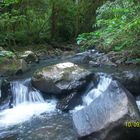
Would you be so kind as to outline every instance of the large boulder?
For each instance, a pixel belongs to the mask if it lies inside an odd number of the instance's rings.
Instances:
[[[122,72],[118,72],[111,75],[115,78],[114,79],[118,80],[127,90],[128,90],[135,96],[136,96],[140,95],[140,72],[138,71],[139,72],[133,71],[124,71]]]
[[[48,94],[62,95],[63,93],[66,94],[67,94],[74,91],[78,91],[84,88],[86,88],[86,86],[92,77],[92,73],[85,69],[80,67],[79,66],[69,62],[64,62],[66,63],[61,63],[54,65],[45,67],[35,72],[32,78],[32,85],[37,89]]]
[[[125,140],[123,139],[132,140],[132,139],[139,140],[140,138],[140,129],[138,128],[134,128],[134,124],[138,121],[139,124],[140,120],[140,115],[135,101],[132,95],[125,89],[121,86],[121,84],[115,81],[111,81],[108,87],[100,94],[97,93],[98,95],[91,103],[81,109],[77,111],[74,111],[72,115],[73,121],[74,126],[77,132],[79,138],[83,140]],[[130,127],[127,122],[128,122],[132,125]],[[91,99],[93,95],[92,94]]]

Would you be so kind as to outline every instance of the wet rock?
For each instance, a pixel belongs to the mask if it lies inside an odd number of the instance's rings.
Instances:
[[[1,81],[1,91],[0,102],[1,106],[0,109],[3,107],[10,107],[10,105],[12,102],[12,93],[10,83],[8,80],[4,79],[2,80]]]
[[[61,63],[54,65],[45,67],[35,72],[32,78],[32,85],[37,89],[48,94],[53,94],[57,95],[62,94],[68,94],[71,92],[80,90],[86,88],[86,86],[92,77],[92,73],[85,69],[80,67],[79,66],[74,64],[70,62],[65,62],[67,63]]]
[[[92,50],[87,51],[82,53],[79,53],[74,56],[71,58],[71,62],[73,62],[79,64],[89,64],[89,65],[94,67],[99,66],[105,65],[110,66],[116,66],[116,64],[112,62],[106,54],[97,52],[98,51]]]
[[[62,100],[58,102],[57,107],[57,109],[59,109],[63,111],[68,111],[73,109],[77,106],[83,103],[82,102],[81,94],[76,92],[74,92],[72,93],[66,97],[62,99]]]
[[[97,67],[100,66],[100,63],[92,61],[89,61],[89,65],[93,67]]]
[[[109,85],[106,90],[91,102],[91,103],[80,110],[73,112],[72,116],[75,129],[77,132],[79,139],[84,140],[122,140],[126,139],[128,140],[132,139],[139,140],[140,138],[140,129],[138,128],[134,128],[133,125],[131,129],[126,126],[126,122],[133,122],[140,121],[140,116],[138,108],[134,99],[132,95],[123,87],[118,82],[114,81],[112,81]]]
[[[117,80],[128,90],[135,96],[136,96],[140,95],[140,72],[128,71],[122,71],[124,72],[120,72],[112,74],[114,78],[115,79]]]
[[[86,89],[79,92],[74,92],[68,95],[63,97],[64,98],[60,100],[57,104],[57,108],[63,111],[67,111],[72,110],[77,106],[82,105],[83,101],[82,100],[82,96],[87,93],[92,89],[94,88],[92,87],[97,87],[98,79],[99,81],[99,76],[95,74],[93,77],[93,78],[86,88]]]
[[[18,56],[23,59],[29,64],[34,62],[38,63],[39,61],[38,57],[37,56],[34,52],[30,51],[25,51],[22,55]]]
[[[71,62],[78,64],[86,64],[90,61],[91,61],[93,56],[92,55],[92,51],[85,51],[87,52],[78,53],[71,58]]]

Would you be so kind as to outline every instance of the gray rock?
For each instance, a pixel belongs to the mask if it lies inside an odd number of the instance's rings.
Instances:
[[[0,98],[0,103],[1,107],[0,105],[0,110],[4,108],[5,106],[6,108],[10,107],[10,105],[12,101],[12,95],[10,83],[8,80],[4,79],[2,81],[1,79],[1,84],[0,89],[1,93]]]
[[[19,60],[13,52],[9,51],[0,51],[0,76],[10,76],[15,74],[19,72],[19,71],[24,72],[28,70],[29,69],[27,63],[22,59]]]
[[[28,71],[30,68],[26,61],[23,59],[19,59],[19,67],[17,69],[16,74],[21,74]]]
[[[100,63],[92,61],[89,61],[89,65],[93,67],[97,67],[100,66]]]
[[[105,65],[110,66],[116,66],[116,64],[112,62],[106,54],[97,52],[98,51],[92,50],[88,50],[90,51],[86,51],[82,53],[79,53],[72,57],[70,61],[75,63],[78,64],[88,64],[94,67],[99,66]]]
[[[65,94],[82,89],[82,88],[86,88],[86,86],[88,82],[92,77],[91,78],[92,73],[85,69],[80,67],[79,66],[69,62],[65,62],[67,63],[61,63],[54,65],[45,67],[42,69],[35,72],[32,78],[32,85],[37,89],[48,94],[54,94],[56,95],[65,93]]]
[[[2,57],[4,58],[0,58],[1,59],[0,66],[0,75],[3,76],[9,76],[14,75],[18,73],[22,73],[27,71],[28,69],[29,71],[29,67],[26,62],[22,59],[17,59],[16,57],[12,58]]]
[[[65,97],[60,101],[58,103],[56,107],[58,108],[56,109],[59,109],[63,111],[68,111],[73,109],[77,106],[81,104],[82,104],[82,98],[80,94],[81,93],[74,92],[72,93],[66,97]]]
[[[72,116],[75,129],[77,131],[78,137],[82,139],[83,140],[117,140],[132,139],[139,140],[140,138],[140,131],[139,127],[134,130],[127,127],[126,126],[126,122],[133,122],[140,121],[140,115],[135,100],[134,100],[132,95],[117,82],[116,81],[112,81],[108,87],[104,92],[88,105],[83,108],[80,110],[73,112]]]
[[[115,73],[111,75],[115,78],[114,79],[118,80],[127,90],[128,90],[135,96],[136,96],[140,95],[140,72],[128,71],[124,71],[119,73]]]
[[[26,51],[21,55],[20,54],[19,58],[23,59],[29,64],[30,63],[37,62],[38,64],[39,60],[37,56],[34,52],[30,51]]]

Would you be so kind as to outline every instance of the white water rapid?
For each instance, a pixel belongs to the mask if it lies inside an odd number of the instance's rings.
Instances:
[[[83,101],[85,105],[88,105],[98,97],[107,89],[110,84],[112,80],[112,78],[108,75],[101,73],[98,75],[100,76],[100,80],[98,84],[97,88],[94,88],[89,91],[88,94],[83,97]]]
[[[97,87],[95,88],[93,88],[86,93],[84,97],[83,95],[83,105],[82,105],[75,107],[74,111],[80,110],[81,109],[85,106],[88,105],[97,98],[107,89],[110,84],[112,80],[111,76],[108,75],[103,73],[99,73],[99,75],[100,79]]]
[[[95,88],[90,89],[92,90],[88,90],[88,91],[85,95],[84,97],[83,95],[83,105],[80,105],[76,107],[75,108],[72,112],[75,111],[81,110],[83,107],[88,105],[97,98],[107,89],[110,84],[112,80],[112,77],[104,73],[100,73],[98,74],[100,78],[100,79],[97,87]],[[140,111],[140,101],[136,101],[136,103]]]
[[[30,89],[30,79],[26,79],[28,80],[20,81],[15,81],[11,83],[11,87],[13,96],[13,108],[9,109],[6,109],[1,112],[0,113],[0,127],[5,127],[11,125],[15,125],[26,121],[30,119],[34,116],[38,116],[43,113],[50,113],[55,111],[56,109],[56,100],[44,100],[42,96],[39,91],[38,91],[34,89]]]

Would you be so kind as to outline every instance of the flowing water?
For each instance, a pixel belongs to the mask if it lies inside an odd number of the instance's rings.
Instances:
[[[26,79],[24,80],[20,80],[11,82],[11,86],[13,97],[13,105],[12,103],[13,108],[9,109],[6,109],[0,112],[0,140],[77,140],[77,138],[72,124],[71,115],[70,113],[63,113],[60,111],[56,109],[57,100],[56,99],[52,99],[44,100],[40,92],[32,88],[30,84],[30,79]],[[80,109],[87,105],[88,105],[104,92],[112,81],[112,79],[109,75],[101,73],[99,73],[100,79],[97,86],[94,89],[92,84],[88,87],[83,98],[83,105],[81,106],[77,106],[72,112]]]
[[[88,94],[83,97],[83,101],[85,105],[88,105],[98,97],[107,89],[110,84],[112,80],[112,78],[108,75],[101,73],[99,73],[100,77],[100,80],[98,84],[97,88],[94,88],[89,91]]]
[[[89,86],[91,88],[87,89],[87,92],[86,90],[85,94],[82,99],[83,101],[83,105],[82,105],[75,107],[76,108],[72,111],[76,111],[81,109],[88,105],[101,95],[108,87],[110,84],[112,80],[112,77],[106,74],[102,73],[98,73],[99,78],[100,76],[99,81],[99,82],[96,88],[95,86],[93,89],[93,85]]]
[[[51,140],[55,139],[62,140],[72,140],[76,139],[73,129],[71,120],[69,114],[64,114],[60,112],[60,111],[56,109],[57,100],[53,99],[44,100],[40,92],[30,87],[30,79],[25,79],[27,80],[17,81],[11,82],[11,86],[13,97],[13,105],[12,103],[13,108],[9,109],[6,109],[0,112],[0,139],[9,140],[33,140],[31,139],[38,140],[46,140],[44,139]]]

